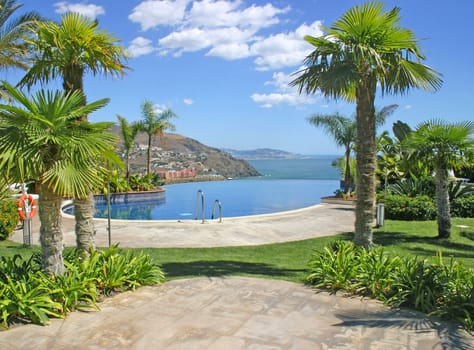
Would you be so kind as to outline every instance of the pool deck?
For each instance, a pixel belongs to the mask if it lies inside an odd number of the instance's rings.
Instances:
[[[352,206],[328,204],[320,204],[310,207],[281,213],[231,218],[223,218],[221,223],[217,220],[206,220],[203,224],[201,219],[197,220],[158,220],[154,221],[120,220],[111,220],[111,244],[118,243],[122,247],[204,247],[257,245],[299,240],[330,235],[345,232],[352,232],[354,224],[354,212]],[[62,219],[65,246],[75,246],[74,218],[66,214]],[[97,246],[104,247],[108,245],[107,219],[95,219],[96,233],[95,241]],[[32,240],[33,244],[39,244],[39,223],[37,215],[33,223],[33,233]],[[16,230],[11,239],[17,242],[23,242],[22,230]]]
[[[43,350],[82,349],[171,349],[248,350],[257,349],[308,350],[337,349],[369,349],[373,350],[410,349],[474,349],[474,337],[450,322],[441,321],[415,311],[402,309],[390,309],[378,301],[318,291],[302,284],[278,280],[230,276],[206,277],[169,281],[163,284],[119,294],[100,303],[100,312],[73,312],[64,320],[54,319],[49,326],[23,325],[0,333],[0,350],[30,349]],[[124,247],[201,247],[254,245],[297,240],[353,231],[354,212],[351,206],[323,204],[301,210],[270,215],[223,219],[223,224],[214,220],[203,223],[194,220],[141,222],[133,221],[112,221],[112,243],[119,243]],[[98,246],[107,246],[107,220],[96,220],[96,242]],[[66,245],[74,246],[74,220],[67,217],[62,221]],[[33,243],[38,243],[38,222],[34,221]],[[17,231],[12,238],[22,243],[22,231]]]

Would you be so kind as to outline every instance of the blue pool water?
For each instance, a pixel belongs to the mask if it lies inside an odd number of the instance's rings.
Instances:
[[[119,204],[113,204],[111,208],[111,218],[116,219],[143,220],[172,220],[195,219],[197,193],[199,189],[203,191],[205,203],[204,210],[206,219],[210,218],[214,201],[219,200],[222,206],[222,217],[231,217],[264,214],[303,208],[320,203],[320,198],[332,194],[339,186],[339,171],[330,165],[336,156],[319,156],[305,159],[275,160],[259,160],[249,161],[262,175],[261,177],[226,181],[191,183],[164,186],[166,193],[153,201]],[[107,218],[106,204],[96,204],[96,217]],[[199,204],[199,218],[202,216]],[[215,217],[219,214],[216,207]]]
[[[222,217],[244,216],[271,213],[302,208],[320,203],[320,198],[329,194],[338,186],[338,180],[275,180],[245,179],[238,180],[191,183],[164,186],[166,190],[165,194],[159,200],[131,203],[113,204],[111,208],[111,218],[116,219],[143,220],[195,219],[197,194],[200,189],[204,194],[204,210],[206,219],[210,219],[214,201],[219,200],[222,207]],[[96,217],[107,218],[106,204],[96,204]],[[201,208],[201,201],[199,198],[199,219],[202,215]],[[216,206],[215,217],[219,216]]]

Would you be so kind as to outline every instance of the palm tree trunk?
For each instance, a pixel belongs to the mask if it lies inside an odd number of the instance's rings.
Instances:
[[[61,202],[61,198],[55,194],[46,184],[39,184],[39,216],[41,224],[40,227],[40,240],[42,256],[42,267],[45,272],[50,275],[57,274],[62,274],[65,270],[62,252],[63,252],[63,236],[61,226],[61,217],[60,212]]]
[[[152,139],[152,135],[149,135],[148,142],[148,149],[147,166],[147,173],[145,174],[149,175],[151,171],[151,151]]]
[[[126,177],[128,183],[130,180],[130,157],[129,150],[127,150],[126,153]]]
[[[357,170],[356,189],[357,193],[354,243],[360,246],[369,247],[373,244],[372,240],[373,234],[372,228],[374,223],[376,171],[376,149],[375,126],[375,111],[374,104],[376,83],[375,85],[375,79],[369,80],[359,86],[356,91],[357,107],[356,126],[357,130],[356,153]]]
[[[96,232],[93,220],[94,208],[94,199],[92,194],[89,194],[88,197],[74,200],[74,212],[76,224],[75,228],[76,238],[76,247],[81,250],[86,254],[90,251],[91,248],[95,248],[95,243],[94,239]]]
[[[437,213],[438,235],[439,238],[449,238],[451,231],[450,208],[448,186],[448,172],[446,169],[436,168],[436,193]]]
[[[345,152],[345,169],[344,188],[344,192],[347,194],[349,194],[350,190],[351,175],[350,162],[350,149],[347,149]]]

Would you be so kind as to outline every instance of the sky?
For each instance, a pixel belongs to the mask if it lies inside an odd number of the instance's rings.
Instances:
[[[348,9],[362,2],[350,0],[325,1],[317,0],[198,0],[100,0],[77,1],[16,0],[24,5],[17,13],[34,10],[50,20],[59,21],[65,12],[74,11],[98,20],[100,28],[119,39],[129,56],[126,63],[130,68],[122,78],[86,75],[84,82],[87,99],[91,101],[107,97],[111,99],[109,105],[89,117],[91,121],[117,121],[117,114],[132,122],[142,118],[140,106],[145,100],[153,102],[158,110],[171,109],[179,116],[172,120],[178,133],[213,147],[243,150],[259,148],[273,148],[301,154],[342,154],[343,150],[322,130],[309,124],[306,119],[314,114],[342,114],[351,117],[355,112],[355,104],[339,100],[326,99],[318,93],[312,95],[300,94],[288,85],[313,47],[302,39],[305,35],[318,36]],[[390,130],[394,121],[401,120],[414,127],[421,122],[435,118],[453,122],[457,121],[474,120],[474,75],[471,15],[474,11],[474,0],[454,0],[450,2],[438,0],[400,0],[385,2],[387,10],[397,6],[401,8],[401,26],[412,29],[419,40],[427,64],[443,74],[444,85],[437,93],[414,90],[403,96],[377,96],[375,104],[378,109],[393,103],[400,105],[381,130]],[[3,73],[3,78],[13,83],[24,73],[14,71]],[[61,83],[47,85],[49,89],[61,88]]]

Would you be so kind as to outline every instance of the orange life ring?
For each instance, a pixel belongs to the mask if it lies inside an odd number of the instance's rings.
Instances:
[[[36,203],[32,195],[30,194],[24,194],[19,198],[17,207],[18,211],[18,213],[21,219],[25,219],[26,217],[25,213],[23,209],[24,201],[27,199],[31,206],[31,210],[29,214],[29,218],[33,218],[35,216],[36,212]]]

